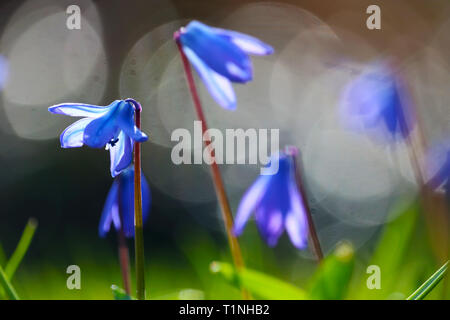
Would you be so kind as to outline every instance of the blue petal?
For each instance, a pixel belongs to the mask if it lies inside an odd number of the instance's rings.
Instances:
[[[134,170],[132,166],[123,171],[119,177],[120,181],[120,206],[122,214],[124,232],[126,237],[134,237]],[[142,205],[142,209],[143,219],[144,223],[148,217],[151,201],[151,196],[149,187],[145,177],[141,174]]]
[[[90,118],[84,118],[77,121],[65,129],[60,137],[61,148],[70,148],[79,147],[83,146],[83,137],[86,126],[94,119]]]
[[[130,138],[122,132],[120,132],[117,143],[113,146],[109,146],[110,156],[110,163],[111,161],[110,169],[112,177],[115,177],[121,173],[125,169],[129,166],[132,160],[133,144]]]
[[[83,139],[84,143],[90,147],[95,148],[100,148],[106,146],[109,142],[117,137],[119,133],[119,127],[116,120],[117,109],[113,109],[108,113],[101,117],[95,119],[86,126],[84,133]]]
[[[258,55],[269,55],[275,51],[272,47],[256,38],[245,34],[233,31],[223,29],[219,28],[213,28],[214,31],[219,35],[227,39],[232,42],[245,52],[249,54]]]
[[[230,82],[228,79],[215,72],[206,66],[198,57],[193,51],[186,47],[182,47],[184,52],[201,77],[208,90],[213,97],[217,103],[226,109],[233,110],[236,108],[236,99],[234,91]]]
[[[120,228],[119,208],[118,203],[118,182],[114,181],[112,186],[108,194],[102,213],[99,225],[99,233],[100,237],[104,237],[110,229],[112,221],[115,225],[116,229]]]
[[[256,181],[247,191],[244,195],[239,205],[234,223],[234,232],[237,236],[241,234],[248,220],[252,213],[258,205],[267,190],[267,186],[270,182],[271,176],[266,175],[264,176],[260,176]]]
[[[369,129],[376,129],[375,133],[385,134],[388,139],[404,138],[405,136],[409,135],[414,126],[414,120],[408,110],[407,97],[399,79],[388,68],[380,62],[371,66],[348,85],[343,95],[341,106],[341,110],[344,122],[351,128],[360,131],[366,131]]]
[[[252,80],[252,66],[251,61],[248,55],[236,45],[232,42],[219,35],[210,27],[197,21],[193,21],[180,33],[180,40],[183,46],[192,50],[199,58],[206,65],[217,73],[225,77],[231,81],[244,83]]]
[[[62,104],[55,105],[48,108],[49,112],[56,114],[60,114],[65,115],[77,117],[87,117],[96,118],[101,116],[105,114],[110,110],[110,106],[104,107],[106,106],[99,106],[86,104],[76,103],[64,103]]]
[[[259,231],[266,242],[270,247],[274,247],[277,243],[279,238],[284,230],[284,218],[282,213],[279,209],[275,208],[259,207],[256,211],[256,220]]]
[[[299,249],[304,249],[307,245],[308,231],[308,227],[305,206],[302,200],[298,191],[298,188],[293,177],[292,178],[288,186],[290,200],[291,210],[287,214],[285,220],[285,227],[290,238],[294,246]]]
[[[136,127],[134,120],[134,108],[131,103],[123,101],[119,106],[118,114],[117,118],[117,122],[121,130],[132,139],[137,142],[144,142],[148,140],[148,136]]]

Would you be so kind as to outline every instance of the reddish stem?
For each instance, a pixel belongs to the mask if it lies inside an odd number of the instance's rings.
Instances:
[[[142,205],[141,178],[141,144],[138,142],[134,142],[134,191],[135,197],[134,201],[135,211],[135,252],[136,274],[136,294],[138,300],[145,300],[145,272],[144,251],[143,228]],[[135,122],[136,126],[140,131],[141,127],[141,115],[142,107],[138,102],[132,99],[126,99],[125,101],[132,103],[135,109]]]
[[[241,250],[237,239],[233,232],[233,219],[230,207],[219,168],[214,158],[214,152],[211,152],[212,163],[210,166],[212,173],[212,178],[224,222],[230,248],[235,266],[238,271],[244,268],[244,263],[242,257]],[[179,38],[179,32],[175,32],[174,36],[181,58],[186,76],[187,81],[197,116],[202,125],[202,131],[205,142],[205,147],[208,148],[211,142],[208,135],[208,127],[199,96],[197,91],[189,62],[182,48]],[[242,294],[244,299],[250,299],[249,293],[244,289],[242,289]]]
[[[298,190],[302,200],[304,206],[308,224],[309,234],[316,257],[319,263],[323,260],[323,253],[315,226],[312,216],[310,208],[308,202],[304,186],[302,180],[301,169],[300,171],[301,165],[299,164],[300,160],[297,154],[298,150],[287,151],[292,157],[294,168],[295,177]]]

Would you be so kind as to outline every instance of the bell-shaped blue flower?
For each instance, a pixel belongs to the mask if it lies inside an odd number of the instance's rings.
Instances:
[[[251,80],[253,76],[252,63],[248,54],[259,55],[268,55],[273,53],[273,48],[259,40],[253,37],[237,32],[211,27],[197,21],[192,21],[184,28],[182,28],[178,34],[182,47],[183,51],[191,63],[195,68],[209,91],[218,104],[227,109],[235,109],[236,105],[236,98],[232,87],[231,82],[245,83]]]
[[[285,153],[281,153],[274,156],[271,161],[279,161],[279,167],[278,172],[272,175],[261,175],[247,191],[242,198],[238,208],[234,226],[234,232],[237,236],[241,234],[250,216],[254,213],[256,223],[260,233],[269,246],[275,246],[279,238],[285,229],[290,237],[291,241],[296,248],[302,249],[307,246],[308,228],[306,210],[295,179],[295,173],[294,160],[291,155]]]
[[[381,63],[377,63],[371,65],[352,81],[346,87],[341,98],[340,109],[342,118],[345,124],[352,129],[365,132],[381,138],[386,141],[394,141],[398,139],[402,139],[409,135],[414,126],[414,121],[408,107],[408,99],[400,79],[385,65]]]
[[[130,164],[132,160],[133,142],[143,142],[148,140],[148,136],[137,128],[134,122],[134,107],[131,102],[124,100],[117,100],[106,106],[99,106],[76,103],[65,103],[56,105],[49,107],[49,112],[56,114],[61,114],[76,117],[83,117],[64,130],[60,137],[61,148],[69,148],[80,147],[84,145],[94,148],[99,148],[106,147],[110,152],[110,158],[111,162],[110,169],[112,177],[116,176]]]
[[[134,237],[134,166],[130,166],[124,170],[115,178],[112,186],[107,196],[105,204],[102,213],[99,226],[99,235],[103,238],[108,232],[113,224],[116,230],[120,230],[121,225],[123,222],[123,230],[126,237]],[[142,207],[143,221],[145,222],[149,214],[151,202],[151,194],[149,186],[143,174],[141,174]]]
[[[441,189],[448,195],[450,195],[450,140],[436,143],[431,147],[427,154],[427,174],[429,178],[427,185],[432,189],[436,190]]]

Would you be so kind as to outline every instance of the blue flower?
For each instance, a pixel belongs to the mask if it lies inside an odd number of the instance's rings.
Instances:
[[[450,141],[447,140],[442,142],[436,143],[430,149],[427,154],[427,174],[430,178],[428,182],[429,187],[435,190],[442,188],[443,191],[448,195],[450,195]]]
[[[99,234],[102,238],[108,233],[112,223],[117,231],[119,230],[122,222],[123,222],[123,229],[126,237],[134,237],[134,167],[130,166],[122,171],[122,173],[115,178],[112,186],[107,196],[105,204],[102,213],[99,226]],[[145,222],[148,217],[151,203],[151,195],[149,186],[143,174],[141,174],[142,206],[143,221]]]
[[[132,160],[133,142],[143,142],[147,140],[148,136],[137,128],[134,122],[134,107],[131,102],[124,100],[117,100],[106,106],[99,106],[76,103],[64,103],[49,107],[50,113],[67,115],[75,117],[83,117],[64,130],[60,137],[61,148],[69,148],[80,147],[84,145],[94,148],[99,148],[106,147],[110,152],[110,156],[111,164],[110,168],[112,177],[116,176],[130,164]]]
[[[252,79],[253,74],[251,61],[248,54],[261,55],[268,55],[273,53],[272,47],[253,37],[237,32],[211,27],[197,21],[192,21],[178,33],[183,51],[191,63],[196,69],[210,93],[219,105],[227,109],[235,109],[236,105],[236,100],[234,92],[230,82],[246,83]]]
[[[285,153],[281,153],[274,156],[279,158],[279,167],[278,172],[272,175],[261,175],[247,191],[242,198],[238,208],[234,226],[234,234],[240,235],[253,212],[259,231],[269,246],[275,246],[285,228],[295,248],[303,249],[307,246],[308,226],[305,207],[297,186],[295,178],[294,158],[290,155]],[[272,158],[272,161],[277,160]]]
[[[347,126],[357,131],[362,131],[372,133],[385,139],[393,141],[397,139],[402,139],[408,136],[413,128],[414,124],[413,117],[408,111],[408,102],[402,85],[400,81],[386,65],[378,63],[370,66],[351,82],[349,84],[343,93],[340,106],[341,115]]]

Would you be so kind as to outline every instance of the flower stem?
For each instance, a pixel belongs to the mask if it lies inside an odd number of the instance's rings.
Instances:
[[[305,210],[307,218],[309,233],[311,240],[313,249],[317,259],[320,264],[324,257],[314,223],[306,194],[302,180],[302,176],[300,171],[301,165],[299,164],[300,160],[297,155],[298,151],[297,150],[293,151],[287,151],[292,156],[294,168],[296,184],[300,194]]]
[[[230,207],[224,185],[219,168],[214,158],[214,153],[211,151],[212,163],[210,166],[212,173],[212,178],[224,222],[230,249],[235,267],[239,271],[244,268],[244,264],[239,244],[237,239],[233,232],[233,219]],[[179,39],[179,34],[176,32],[174,36],[181,58],[183,65],[187,81],[197,116],[202,124],[202,133],[205,139],[205,147],[208,148],[211,142],[208,136],[208,128],[206,120],[195,84],[190,65],[188,60],[182,49]],[[247,290],[241,289],[243,299],[247,300],[251,298]]]
[[[135,257],[136,279],[136,298],[139,300],[145,300],[145,272],[144,251],[143,228],[142,205],[141,176],[141,146],[139,142],[134,142],[134,188],[135,224]],[[135,121],[137,129],[141,129],[141,115],[142,107],[138,102],[132,99],[126,99],[125,101],[131,102],[135,108]]]

